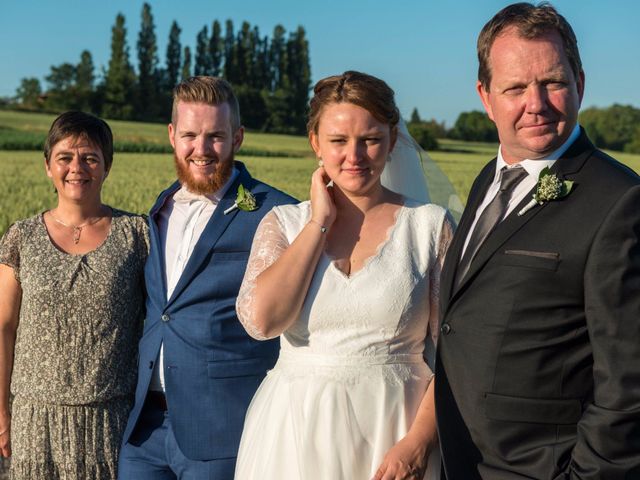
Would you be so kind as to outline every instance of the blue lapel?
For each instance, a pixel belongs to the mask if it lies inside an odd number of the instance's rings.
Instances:
[[[164,253],[161,245],[156,216],[168,198],[180,188],[180,184],[177,180],[168,188],[160,194],[149,214],[149,223],[152,249],[151,247],[148,261],[152,262],[153,273],[152,277],[156,279],[160,282],[161,288],[147,288],[148,293],[152,291],[161,293],[161,304],[166,303],[166,290],[167,292]]]
[[[239,174],[217,206],[214,212],[201,235],[173,292],[171,298],[167,301],[167,306],[174,302],[175,300],[187,286],[196,275],[201,265],[211,254],[218,240],[238,213],[238,208],[225,215],[224,211],[229,208],[234,204],[238,188],[240,184],[250,190],[253,185],[253,180],[249,173],[241,162],[235,162],[235,167],[239,170]]]

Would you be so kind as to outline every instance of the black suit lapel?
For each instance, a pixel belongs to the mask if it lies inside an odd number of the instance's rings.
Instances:
[[[475,217],[476,212],[495,176],[495,172],[496,158],[482,169],[471,189],[467,203],[453,239],[446,256],[441,281],[441,312],[445,313],[453,291],[454,284],[456,273],[464,243]]]
[[[579,171],[587,160],[590,154],[596,150],[595,146],[591,142],[586,135],[585,131],[581,127],[581,134],[562,157],[552,166],[551,170],[559,175],[560,178],[571,180],[571,175]]]
[[[451,293],[454,297],[464,286],[484,265],[503,244],[521,228],[539,214],[549,204],[537,205],[521,216],[517,216],[519,211],[530,202],[535,191],[535,186],[507,217],[495,229],[481,246],[471,264],[469,270],[457,289]],[[555,162],[551,169],[562,179],[571,179],[571,175],[579,171],[591,152],[595,149],[582,129],[581,134],[563,156]]]

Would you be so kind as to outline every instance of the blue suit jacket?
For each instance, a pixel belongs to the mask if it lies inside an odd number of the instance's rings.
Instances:
[[[186,457],[196,460],[236,457],[247,407],[266,372],[274,365],[280,347],[277,340],[258,342],[248,336],[236,316],[235,302],[244,273],[255,230],[263,217],[274,205],[294,203],[295,199],[251,177],[243,164],[236,162],[239,175],[217,207],[201,236],[170,299],[166,299],[165,263],[159,243],[156,215],[168,197],[181,187],[177,182],[161,193],[150,213],[151,250],[145,268],[147,296],[146,308],[147,312],[143,335],[139,345],[138,381],[135,402],[125,431],[124,442],[128,441],[140,416],[160,348],[164,343],[164,376],[169,415],[178,445]],[[233,204],[239,183],[252,192],[257,201],[258,209],[250,213],[236,209],[225,216],[222,212]]]

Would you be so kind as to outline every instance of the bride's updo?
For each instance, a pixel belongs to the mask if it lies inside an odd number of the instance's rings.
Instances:
[[[376,120],[389,125],[392,132],[394,133],[400,118],[400,113],[395,103],[394,92],[384,81],[370,75],[355,71],[348,71],[340,75],[331,76],[318,81],[314,88],[314,95],[310,102],[309,119],[307,123],[307,133],[317,133],[321,114],[325,106],[336,103],[350,103],[366,109]]]

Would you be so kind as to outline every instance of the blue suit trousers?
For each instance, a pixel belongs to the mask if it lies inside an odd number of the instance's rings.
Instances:
[[[207,461],[192,460],[185,457],[176,442],[168,412],[149,404],[145,404],[137,426],[130,438],[122,447],[119,459],[118,480],[233,480],[236,458],[226,458]]]

